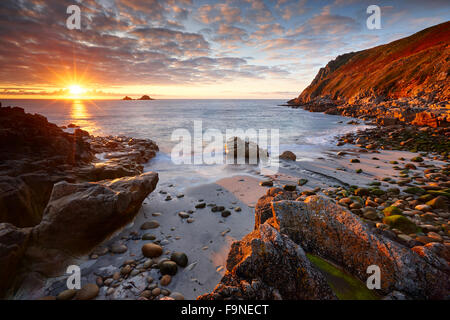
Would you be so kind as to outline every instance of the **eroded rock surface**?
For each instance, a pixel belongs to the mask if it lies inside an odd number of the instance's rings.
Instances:
[[[218,299],[275,299],[336,299],[322,274],[314,268],[307,258],[303,249],[292,241],[286,236],[281,234],[272,226],[267,221],[256,230],[249,234],[240,241],[233,243],[227,261],[227,270],[221,281],[212,293],[201,296],[197,299],[203,300]]]
[[[325,198],[316,196],[310,196],[304,202],[284,200],[272,203],[274,217],[281,233],[286,235],[307,251],[331,260],[335,262],[349,272],[365,282],[367,278],[367,266],[376,265],[381,268],[381,292],[385,294],[394,291],[399,291],[410,297],[418,299],[439,299],[447,298],[450,293],[450,268],[448,262],[438,256],[429,248],[416,247],[411,249],[372,231],[360,218]]]

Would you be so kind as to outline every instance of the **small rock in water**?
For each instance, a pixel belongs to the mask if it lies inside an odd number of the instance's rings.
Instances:
[[[231,215],[231,212],[227,210],[224,210],[224,212],[223,210],[221,214],[223,218],[224,216],[225,218]]]
[[[195,204],[195,208],[200,209],[202,209],[206,207],[206,203],[202,202],[203,203],[200,203],[196,205]]]
[[[157,217],[157,216],[161,216],[161,213],[157,212],[156,213],[152,213],[152,216]]]
[[[284,190],[289,191],[294,191],[296,190],[296,186],[294,185],[287,185],[289,184],[283,186],[283,188]]]
[[[118,244],[113,244],[111,248],[111,252],[115,253],[116,254],[120,254],[124,253],[128,250],[127,246],[123,244],[117,243]]]
[[[189,218],[185,221],[188,223],[193,223],[195,220],[196,219],[190,218]]]
[[[273,181],[269,180],[265,180],[267,181],[262,181],[258,184],[261,186],[268,187],[272,187],[273,185]]]
[[[179,212],[178,214],[182,219],[186,219],[190,217],[188,213],[181,211],[183,212]]]
[[[301,186],[305,185],[308,181],[307,179],[301,179],[298,181],[298,185]]]
[[[164,260],[159,263],[159,268],[162,275],[166,275],[166,274],[170,275],[174,275],[177,273],[178,267],[177,269],[177,264],[173,261],[168,260]]]
[[[153,220],[149,221],[148,221],[142,224],[140,228],[142,229],[140,230],[146,230],[158,228],[160,225],[157,221]]]
[[[235,207],[237,208],[234,208],[234,211],[239,212],[243,210],[239,207]]]
[[[147,243],[149,244],[145,244],[142,248],[142,252],[145,257],[152,258],[161,256],[163,251],[162,247],[158,245],[151,243]]]
[[[160,281],[161,286],[166,286],[170,284],[171,282],[171,276],[167,274],[163,276]]]
[[[147,233],[142,236],[142,240],[155,240],[156,238],[156,236],[152,235],[154,234]]]
[[[170,258],[172,261],[176,262],[179,266],[184,267],[186,267],[188,263],[188,258],[186,254],[182,252],[173,252]]]
[[[184,196],[184,194],[179,194],[178,193],[177,198],[183,198]]]

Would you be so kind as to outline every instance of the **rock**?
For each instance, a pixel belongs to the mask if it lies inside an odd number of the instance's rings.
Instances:
[[[221,216],[225,218],[231,215],[231,212],[229,210],[225,210],[221,212]]]
[[[431,263],[406,247],[380,234],[375,233],[356,216],[341,207],[322,197],[313,196],[307,198],[305,202],[295,201],[280,201],[272,203],[273,213],[280,231],[309,252],[330,259],[363,281],[367,280],[367,267],[371,265],[378,265],[383,271],[383,278],[380,291],[385,294],[397,290],[417,299],[445,297],[450,293],[450,281],[442,281],[442,279],[449,279],[450,267],[431,253],[429,254]],[[384,218],[392,221],[396,219],[408,219],[402,216],[391,216]]]
[[[266,187],[272,187],[273,185],[273,181],[269,180],[265,180],[267,181],[262,181],[258,184],[261,186]]]
[[[206,207],[206,203],[202,202],[204,203],[200,203],[196,205],[195,206],[196,209],[202,209]]]
[[[160,225],[157,221],[153,220],[145,222],[141,225],[140,229],[143,230],[155,229],[159,227]]]
[[[186,254],[182,252],[173,252],[171,255],[170,259],[175,262],[181,267],[186,267],[188,263],[188,258]]]
[[[149,258],[153,258],[158,257],[162,255],[163,251],[162,247],[156,244],[151,243],[147,243],[142,246],[142,252],[145,257]]]
[[[268,154],[267,150],[262,149],[255,143],[251,141],[245,141],[237,137],[233,137],[228,139],[225,145],[225,149],[226,157],[227,164],[257,164],[261,162],[266,163],[268,160]]]
[[[448,210],[448,207],[447,202],[445,198],[441,196],[439,196],[427,202],[426,204],[434,209]]]
[[[383,223],[384,223],[390,226],[390,227],[398,229],[404,233],[409,234],[417,232],[417,227],[412,221],[405,217],[400,215],[393,215],[383,218]]]
[[[184,300],[184,296],[180,293],[176,292],[172,292],[170,295],[170,297],[174,299],[175,300]]]
[[[32,230],[32,240],[33,246],[56,249],[75,254],[88,252],[93,248],[118,229],[130,222],[134,218],[148,194],[154,190],[158,181],[158,174],[150,172],[136,177],[130,177],[96,183],[88,183],[72,184],[64,182],[58,183],[54,186],[50,200],[45,210],[41,223]]]
[[[351,159],[350,162],[353,163],[360,163],[360,160],[358,159]]]
[[[296,161],[296,156],[293,152],[289,151],[284,151],[279,157],[280,159],[292,161]]]
[[[266,195],[258,199],[257,203],[255,207],[255,229],[259,228],[259,225],[264,223],[265,221],[273,216],[272,211],[271,202],[275,200],[294,200],[291,194],[285,192],[285,190],[278,188],[272,188],[267,191]]]
[[[155,296],[159,296],[161,293],[161,289],[159,288],[154,288],[152,291],[152,295]]]
[[[0,298],[2,298],[9,293],[14,290],[13,285],[15,278],[22,261],[22,259],[27,248],[30,234],[30,230],[26,228],[22,229],[16,227],[8,223],[1,223],[0,228]]]
[[[391,206],[384,209],[383,212],[386,217],[394,215],[400,215],[402,214],[402,210],[395,206]]]
[[[427,212],[431,210],[431,206],[427,205],[422,205],[424,204],[415,206],[415,210],[424,211],[422,212]]]
[[[99,287],[95,284],[90,283],[85,285],[79,290],[78,290],[75,296],[75,299],[78,300],[89,300],[93,299],[98,296],[99,291]]]
[[[422,157],[416,156],[418,157],[414,157],[410,160],[413,162],[423,162],[424,161]]]
[[[242,210],[242,208],[240,207],[235,207],[234,210],[236,212],[241,212]]]
[[[118,243],[114,244],[113,244],[111,248],[111,252],[116,254],[120,254],[125,253],[128,249],[126,245]]]
[[[223,300],[228,299],[267,300],[279,298],[287,300],[299,300],[336,299],[321,272],[314,268],[302,248],[294,243],[286,236],[281,234],[267,222],[266,222],[241,240],[232,244],[227,261],[225,274],[213,292],[198,297],[199,300]]]
[[[142,236],[142,240],[155,240],[156,238],[156,236],[152,235],[154,234],[147,233]]]
[[[178,269],[177,266],[177,264],[173,261],[167,260],[163,260],[163,261],[159,263],[159,267],[161,274],[166,275],[172,275],[172,276],[176,274]]]
[[[70,300],[76,295],[77,291],[78,290],[72,289],[68,289],[61,292],[56,296],[56,300]]]
[[[287,191],[291,191],[292,193],[292,191],[296,191],[296,187],[295,185],[291,185],[287,184],[283,186],[283,189]]]
[[[180,218],[185,219],[189,218],[191,216],[185,212],[179,212],[178,214]]]
[[[163,275],[160,281],[160,285],[162,286],[166,286],[170,284],[171,282],[171,276],[167,274],[165,275]]]
[[[307,184],[308,180],[309,179],[299,179],[298,184],[299,186],[303,186],[303,185]]]

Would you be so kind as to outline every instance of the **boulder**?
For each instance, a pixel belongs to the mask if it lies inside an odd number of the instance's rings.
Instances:
[[[380,292],[384,295],[396,290],[416,299],[442,299],[450,295],[450,268],[447,262],[436,255],[429,249],[426,253],[427,259],[408,248],[379,234],[375,233],[355,215],[325,198],[317,196],[313,196],[306,198],[305,202],[284,200],[272,203],[273,214],[280,232],[288,236],[307,251],[335,262],[349,272],[363,281],[367,280],[367,268],[372,265],[380,266],[382,279]]]
[[[336,299],[336,298],[321,272],[314,268],[302,248],[292,241],[286,236],[281,234],[267,222],[239,241],[232,244],[228,257],[226,266],[227,270],[224,276],[213,292],[197,297],[201,300],[246,299],[246,300],[283,299],[295,300],[300,299],[308,300],[327,299]]]
[[[54,186],[49,203],[44,212],[42,222],[32,229],[32,246],[63,250],[74,254],[79,254],[87,252],[121,227],[132,221],[139,210],[143,201],[155,188],[159,177],[156,173],[151,172],[134,177],[128,177],[114,180],[95,183],[87,183],[73,184],[65,182],[58,183]]]
[[[292,161],[296,161],[296,155],[292,152],[290,151],[286,151],[282,153],[279,158],[285,160]]]
[[[228,139],[225,145],[225,151],[226,155],[227,163],[242,164],[257,164],[261,162],[266,163],[268,162],[268,157],[269,155],[267,150],[260,148],[258,144],[251,141],[243,140],[238,137],[233,137]]]

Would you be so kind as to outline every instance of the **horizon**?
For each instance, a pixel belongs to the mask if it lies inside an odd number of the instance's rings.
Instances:
[[[406,37],[429,27],[448,21],[450,16],[443,8],[450,5],[447,1],[433,0],[423,4],[419,1],[377,1],[381,11],[381,29],[370,30],[365,26],[368,15],[366,10],[371,1],[336,0],[332,1],[283,0],[273,1],[197,1],[184,0],[158,1],[129,0],[113,2],[106,0],[74,1],[80,9],[80,30],[67,28],[69,1],[45,1],[28,0],[19,3],[9,0],[1,2],[0,25],[0,58],[3,66],[0,71],[0,99],[52,99],[116,100],[128,96],[137,97],[148,95],[158,100],[175,99],[279,99],[287,100],[297,97],[313,80],[320,68],[341,54],[368,49]]]

